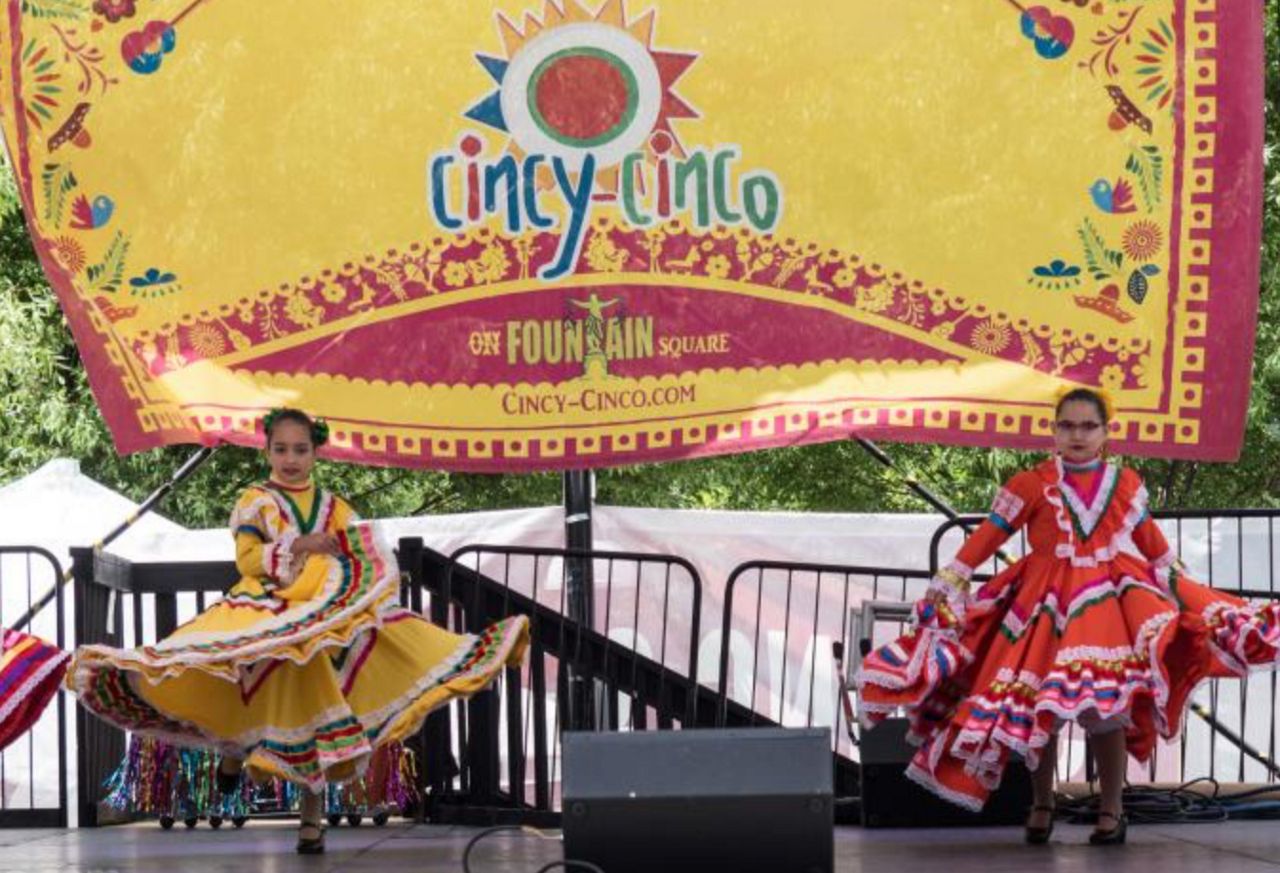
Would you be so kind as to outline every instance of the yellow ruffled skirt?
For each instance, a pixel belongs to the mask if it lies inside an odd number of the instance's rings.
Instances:
[[[255,780],[276,776],[317,790],[327,782],[345,782],[361,774],[374,750],[415,733],[428,713],[451,700],[482,691],[504,667],[520,664],[528,643],[528,622],[522,615],[504,620],[475,636],[454,634],[395,604],[400,574],[388,551],[378,545],[367,525],[356,525],[339,535],[340,556],[311,556],[292,585],[274,588],[253,577],[241,580],[226,596],[158,644],[129,650],[87,645],[76,651],[65,682],[89,710],[118,727],[183,747],[209,748],[244,760]]]

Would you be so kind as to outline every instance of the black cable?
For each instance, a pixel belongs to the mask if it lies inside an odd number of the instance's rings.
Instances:
[[[1129,818],[1136,823],[1161,824],[1185,824],[1218,822],[1226,820],[1231,814],[1227,804],[1219,797],[1220,787],[1216,780],[1207,777],[1190,781],[1169,789],[1126,786],[1123,797],[1123,807]],[[1084,824],[1096,821],[1099,795],[1095,793],[1081,798],[1059,799],[1059,816],[1070,823]],[[1208,795],[1189,789],[1200,782],[1212,783],[1213,792]]]
[[[474,835],[465,847],[462,858],[463,873],[473,873],[470,864],[470,855],[478,843],[496,833],[517,831],[521,833],[534,835],[544,839],[554,839],[543,832],[531,827],[515,825],[500,825],[487,828]],[[537,870],[536,873],[543,873],[561,867],[567,870],[573,867],[584,869],[596,873],[606,873],[603,869],[588,861],[569,859],[563,859],[550,862]]]
[[[578,860],[567,860],[554,861],[549,863],[538,869],[537,873],[545,873],[550,870],[560,867],[567,869],[571,867],[580,867],[596,873],[605,873],[600,867],[590,862]]]
[[[507,825],[487,828],[474,835],[468,843],[464,850],[462,858],[462,864],[464,873],[474,873],[471,869],[469,861],[471,853],[477,844],[488,837],[496,833],[507,831],[518,831],[523,832],[523,826]]]

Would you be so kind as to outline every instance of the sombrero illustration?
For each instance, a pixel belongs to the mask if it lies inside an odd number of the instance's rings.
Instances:
[[[1078,306],[1094,310],[1121,323],[1127,323],[1133,320],[1134,316],[1119,306],[1120,292],[1119,286],[1113,283],[1107,285],[1100,290],[1096,296],[1077,295],[1073,298]]]

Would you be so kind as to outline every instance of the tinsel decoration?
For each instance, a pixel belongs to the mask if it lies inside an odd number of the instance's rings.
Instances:
[[[169,815],[182,818],[207,816],[211,813],[229,817],[247,815],[253,807],[254,788],[248,779],[242,779],[237,793],[230,797],[219,797],[216,787],[216,773],[222,757],[214,751],[200,749],[180,749],[158,740],[133,735],[120,764],[104,784],[107,794],[105,801],[116,810],[150,816]]]
[[[243,778],[235,795],[219,797],[215,781],[222,756],[205,749],[180,749],[161,741],[132,735],[123,760],[104,784],[107,803],[118,811],[153,816],[171,815],[177,818],[203,817],[214,814],[228,818],[247,816],[256,810],[297,810],[301,793],[295,785],[276,779],[258,786]],[[418,800],[416,759],[412,751],[397,742],[376,750],[363,777],[346,783],[327,786],[325,809],[329,815],[360,814],[395,808],[402,811],[413,806]]]

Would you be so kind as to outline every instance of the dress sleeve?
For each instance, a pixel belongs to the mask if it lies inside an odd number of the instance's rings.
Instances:
[[[291,548],[298,535],[281,522],[278,508],[270,497],[259,489],[250,489],[241,497],[232,513],[230,526],[236,543],[236,567],[243,576],[289,581],[293,573]],[[284,531],[277,537],[271,537],[274,531]]]
[[[259,577],[267,575],[263,562],[263,554],[265,543],[256,533],[247,531],[235,533],[236,555],[236,566],[238,571],[242,576],[251,577]]]
[[[1161,529],[1151,516],[1147,504],[1147,490],[1139,484],[1135,492],[1133,511],[1139,514],[1131,532],[1131,537],[1134,545],[1143,557],[1149,561],[1154,569],[1159,580],[1167,584],[1170,571],[1176,568],[1180,571],[1182,564],[1176,552],[1169,544]]]
[[[1012,534],[1025,525],[1041,489],[1034,473],[1024,472],[1015,476],[998,491],[987,519],[967,538],[952,561],[938,571],[930,585],[930,590],[941,590],[949,594],[956,592],[967,593],[974,569],[993,556]]]

